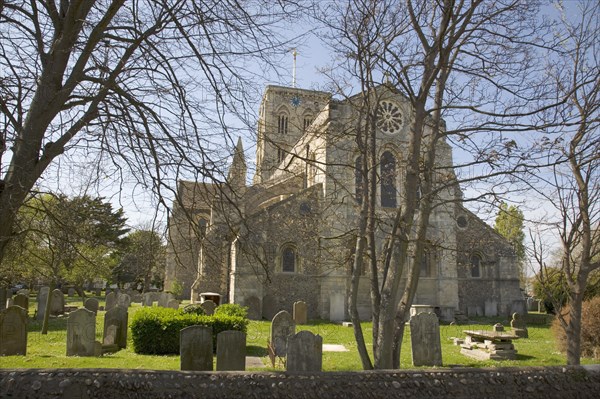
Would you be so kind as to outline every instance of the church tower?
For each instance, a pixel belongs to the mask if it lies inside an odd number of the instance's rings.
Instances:
[[[267,181],[279,167],[282,161],[290,150],[311,125],[315,117],[319,112],[331,100],[331,94],[325,92],[269,85],[266,89],[260,106],[257,137],[256,163],[257,165],[253,183],[257,184]]]
[[[227,182],[233,191],[241,193],[241,190],[246,187],[246,183],[247,167],[245,159],[243,146],[241,138],[239,137],[236,145],[231,166],[230,166],[227,178]]]

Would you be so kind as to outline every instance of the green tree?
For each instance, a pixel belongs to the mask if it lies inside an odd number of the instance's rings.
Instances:
[[[124,246],[120,262],[112,273],[113,280],[119,284],[128,283],[132,283],[136,286],[140,283],[144,292],[148,290],[152,284],[162,286],[162,281],[164,278],[165,256],[165,246],[159,234],[153,230],[137,230],[130,233],[124,240]]]
[[[524,239],[525,239],[524,226],[524,216],[522,211],[516,206],[502,202],[497,216],[495,222],[494,229],[509,241],[514,248],[517,259],[519,270],[519,275],[522,287],[525,287],[526,283],[525,256],[526,258]]]

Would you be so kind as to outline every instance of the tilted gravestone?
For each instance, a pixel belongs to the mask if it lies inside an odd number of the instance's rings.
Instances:
[[[217,348],[216,371],[245,371],[246,343],[246,334],[240,331],[229,330],[220,332],[217,336]]]
[[[257,296],[250,296],[244,300],[244,304],[248,309],[248,318],[252,320],[259,320],[262,318],[261,316],[260,301]]]
[[[23,308],[19,306],[10,306],[7,309],[0,311],[0,356],[26,355],[27,343],[27,314]]]
[[[211,300],[205,300],[201,305],[201,306],[204,310],[206,315],[211,316],[209,315],[213,315],[216,308],[216,304]]]
[[[89,298],[85,300],[84,306],[85,308],[97,314],[99,307],[99,301],[95,298]]]
[[[305,330],[289,337],[287,341],[287,353],[286,370],[298,372],[318,372],[322,371],[322,351],[323,341],[321,336]]]
[[[528,330],[524,319],[522,315],[518,313],[514,312],[512,316],[511,325],[513,332],[514,335],[521,338],[528,338]]]
[[[8,293],[8,289],[3,287],[0,287],[0,311],[5,309],[6,308],[6,304]]]
[[[147,292],[148,293],[144,293],[142,297],[142,306],[153,307],[154,297],[153,293]]]
[[[293,304],[293,318],[296,325],[301,324],[306,324],[307,322],[307,304],[303,301],[298,301]]]
[[[116,301],[116,305],[121,306],[125,308],[129,308],[131,304],[131,297],[129,294],[123,293],[118,293]]]
[[[29,305],[29,297],[25,295],[21,294],[17,294],[13,299],[13,303],[15,306],[19,306],[24,309],[25,309],[26,313],[28,313]]]
[[[96,315],[91,311],[84,308],[80,308],[70,314],[67,321],[67,356],[94,356],[96,345],[95,341]]]
[[[167,308],[178,309],[179,307],[179,301],[175,299],[171,299],[167,304]]]
[[[128,314],[127,308],[118,305],[106,312],[104,321],[103,340],[103,345],[111,345],[116,344],[120,349],[126,348],[127,342],[127,336]]]
[[[116,306],[117,302],[117,295],[115,292],[111,292],[107,294],[105,300],[105,310],[107,311],[112,309]]]
[[[290,314],[286,311],[281,311],[276,314],[272,321],[271,327],[270,340],[275,356],[284,357],[287,355],[287,341],[289,336],[295,334],[295,324]]]
[[[64,296],[63,292],[59,289],[54,289],[50,295],[51,295],[50,313],[52,315],[56,315],[63,314],[64,312]]]
[[[432,313],[421,313],[411,317],[410,322],[410,329],[412,349],[412,360],[414,366],[442,366],[442,357],[440,336],[439,321],[436,315]]]
[[[180,335],[180,366],[181,370],[207,371],[213,371],[213,350],[212,327],[200,326],[196,325],[187,327],[181,330]]]
[[[41,321],[44,317],[48,296],[50,292],[50,288],[46,286],[42,287],[41,287],[38,293],[37,300],[37,311],[36,318]]]

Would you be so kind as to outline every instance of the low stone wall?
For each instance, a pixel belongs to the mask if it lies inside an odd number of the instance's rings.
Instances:
[[[600,365],[581,367],[514,368],[482,369],[453,369],[417,371],[329,372],[324,373],[230,372],[191,372],[103,369],[0,369],[0,398],[162,398],[400,398],[524,398],[528,399],[537,398],[598,398],[600,394]]]

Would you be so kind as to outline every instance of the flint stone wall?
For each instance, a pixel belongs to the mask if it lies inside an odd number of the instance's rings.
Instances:
[[[426,371],[396,371],[303,373],[265,372],[261,373],[241,372],[212,372],[150,371],[107,369],[0,369],[0,397],[22,398],[31,397],[60,398],[97,398],[118,397],[150,399],[155,398],[229,398],[233,397],[266,398],[324,397],[333,398],[436,398],[441,397],[464,398],[487,397],[542,399],[596,398],[600,388],[600,365],[579,367],[457,369]]]

